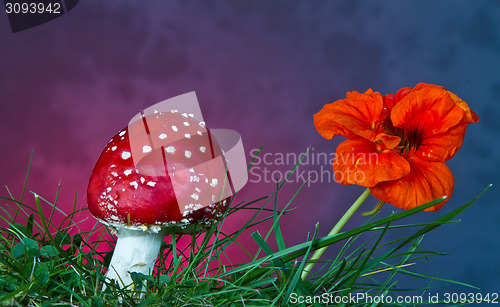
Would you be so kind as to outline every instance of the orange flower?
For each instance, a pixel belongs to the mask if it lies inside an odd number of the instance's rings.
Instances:
[[[338,146],[333,165],[335,178],[341,184],[356,184],[370,188],[371,192],[376,198],[402,209],[409,209],[446,195],[448,199],[426,210],[433,211],[439,210],[453,193],[454,179],[452,173],[444,163],[453,157],[462,145],[468,124],[478,122],[479,118],[459,97],[440,86],[421,83],[413,88],[403,88],[396,93],[384,96],[370,89],[362,94],[358,92],[348,92],[345,99],[325,105],[320,112],[314,115],[314,123],[317,130],[325,139],[332,139],[336,134],[348,138]]]

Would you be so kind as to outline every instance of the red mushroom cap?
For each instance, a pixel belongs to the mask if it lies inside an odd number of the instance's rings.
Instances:
[[[229,205],[229,197],[232,192],[224,165],[225,161],[220,147],[203,123],[196,120],[189,114],[181,114],[172,109],[172,112],[158,112],[131,123],[112,138],[101,154],[90,177],[87,196],[89,210],[96,218],[109,225],[145,229],[150,226],[153,231],[158,231],[163,226],[168,226],[174,233],[194,232],[188,225],[200,225],[205,227],[194,227],[196,231],[201,231],[222,215]]]

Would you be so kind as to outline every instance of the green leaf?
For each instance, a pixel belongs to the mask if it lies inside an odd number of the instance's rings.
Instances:
[[[258,231],[255,232],[251,234],[251,236],[255,241],[262,249],[265,253],[269,255],[274,255],[273,250],[269,246],[264,240]],[[282,272],[285,277],[289,278],[290,276],[290,269],[284,266],[284,265],[280,258],[273,258],[272,261],[275,267],[278,268],[280,267]],[[304,294],[306,294],[310,295],[309,291],[302,285],[298,279],[295,281],[294,288],[296,283],[298,287]],[[311,244],[307,252],[310,251]],[[311,242],[314,241],[313,239]]]
[[[30,237],[33,236],[34,220],[34,216],[32,212],[29,217],[27,221],[27,232],[29,233]]]
[[[94,307],[100,307],[104,306],[104,303],[102,298],[94,296],[94,297],[89,298],[91,299],[91,303],[90,305]]]
[[[36,278],[36,282],[42,287],[47,284],[50,278],[49,277],[49,271],[48,267],[45,263],[41,262],[40,262],[38,263],[37,263],[34,271],[34,275],[38,278]]]
[[[38,243],[34,240],[27,238],[23,238],[21,241],[12,248],[12,254],[11,252],[12,257],[17,258],[18,258],[26,254],[30,255],[31,256],[38,256],[39,254],[39,248]]]
[[[75,234],[72,239],[73,243],[73,244],[75,247],[79,247],[82,241],[83,241],[83,237],[79,234]]]
[[[24,243],[21,242],[17,244],[12,248],[11,256],[14,258],[18,258],[24,255],[25,251],[25,247]]]
[[[147,280],[152,282],[154,281],[154,277],[150,275],[146,275],[142,273],[138,272],[130,272],[131,277],[134,282],[136,281],[140,281]]]
[[[8,301],[13,298],[19,293],[26,290],[33,285],[31,283],[27,283],[22,286],[6,295],[5,295],[2,297],[0,297],[0,302],[3,302]]]
[[[195,288],[194,286],[193,294],[198,296],[204,294],[209,293],[210,289],[210,284],[206,281],[202,281],[204,282],[200,282]]]
[[[62,247],[63,245],[70,244],[71,242],[71,238],[69,234],[62,232],[58,231],[54,239],[54,242],[60,246]]]
[[[135,305],[138,307],[144,307],[155,306],[154,301],[156,298],[157,294],[155,293],[150,293],[152,294],[148,294],[148,296],[142,300],[141,300],[139,304]]]
[[[311,244],[308,248],[300,264],[293,277],[288,290],[286,294],[285,295],[285,300],[288,301],[292,292],[295,291],[297,284],[299,285],[299,289],[300,289],[304,288],[302,284],[303,283],[300,283],[301,279],[301,275],[303,271],[311,250],[312,244],[317,235],[318,229],[318,224],[316,224],[315,229],[314,236],[313,234],[312,240],[310,240]]]
[[[44,257],[53,257],[59,255],[59,252],[56,247],[55,247],[51,245],[46,245],[48,246],[43,246],[40,250],[40,255]]]
[[[29,232],[26,226],[22,224],[16,224],[18,223],[10,225],[10,229],[14,231],[16,233],[22,236],[26,237],[30,236]]]
[[[166,275],[159,275],[159,278],[158,276],[159,281],[158,282],[162,284],[167,284],[169,283],[171,279],[170,276]]]
[[[278,194],[276,193],[274,200],[273,220],[274,222],[273,226],[276,240],[279,251],[280,250],[286,249],[286,246],[283,237],[279,222],[278,215],[278,208],[277,210],[278,202]]]
[[[38,245],[37,241],[36,241],[32,239],[27,238],[23,238],[22,241],[26,245],[27,249],[39,249],[39,245]]]
[[[383,236],[384,236],[389,226],[389,223],[387,223],[386,226],[382,232],[379,236],[373,248],[369,251],[367,257],[366,255],[362,263],[354,275],[351,279],[347,287],[352,288],[355,282],[361,274],[363,271],[363,273],[367,271],[379,263],[382,260],[376,260],[371,262],[370,265],[367,265],[368,260],[371,258],[373,253],[379,245]]]

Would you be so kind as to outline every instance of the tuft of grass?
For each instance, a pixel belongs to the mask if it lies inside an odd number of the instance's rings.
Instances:
[[[124,290],[105,280],[104,275],[110,260],[115,241],[105,226],[97,223],[90,229],[82,229],[76,217],[79,212],[86,209],[76,210],[76,201],[72,212],[66,214],[57,208],[57,198],[53,203],[34,193],[36,209],[25,204],[26,182],[20,198],[16,200],[8,190],[8,196],[1,196],[3,224],[0,228],[0,305],[5,306],[259,306],[322,306],[328,298],[331,305],[364,306],[369,298],[400,296],[404,293],[420,293],[425,298],[424,294],[445,284],[454,283],[474,289],[471,285],[434,276],[428,276],[411,270],[414,263],[445,254],[420,249],[420,245],[425,235],[440,226],[458,222],[454,219],[482,195],[431,222],[416,224],[403,224],[404,219],[442,201],[438,199],[419,207],[375,220],[371,219],[360,227],[331,236],[318,237],[318,225],[306,235],[303,243],[287,247],[280,221],[285,213],[293,214],[290,208],[301,187],[290,199],[284,200],[278,197],[287,179],[277,185],[272,195],[238,203],[233,202],[227,213],[205,233],[193,236],[170,235],[164,242],[153,275],[131,273],[137,289],[143,289],[140,285],[145,284],[144,290]],[[316,269],[303,281],[300,276],[314,250],[331,245],[342,246],[334,259],[316,259]],[[240,230],[229,234],[224,231],[224,225],[231,215],[245,211],[253,213]],[[259,247],[254,253],[238,241],[242,234],[250,232],[258,225],[270,225],[265,235],[255,230],[250,235]],[[426,287],[410,289],[398,287],[398,278],[401,274],[428,281]],[[233,248],[242,249],[251,260],[246,263],[232,263],[228,254]],[[383,239],[388,232],[405,230],[404,235],[388,242]],[[364,294],[365,300],[342,302],[342,298]],[[426,305],[426,300],[416,303],[390,304],[396,306]],[[55,224],[55,214],[65,216],[60,223]],[[145,291],[144,300],[137,300],[138,291]],[[371,302],[371,307],[384,305]],[[303,302],[298,302],[297,297],[303,298]],[[50,209],[48,215],[44,210]]]

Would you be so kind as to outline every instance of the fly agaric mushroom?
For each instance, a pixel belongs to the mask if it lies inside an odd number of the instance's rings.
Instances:
[[[99,221],[115,229],[118,239],[106,277],[116,281],[121,288],[133,283],[129,272],[152,273],[164,236],[169,233],[179,233],[194,234],[205,230],[216,220],[222,216],[229,204],[229,198],[234,191],[225,165],[226,161],[219,145],[204,124],[193,118],[192,114],[181,114],[175,110],[169,112],[159,112],[141,117],[122,130],[111,139],[100,156],[90,178],[87,194],[89,210]]]

